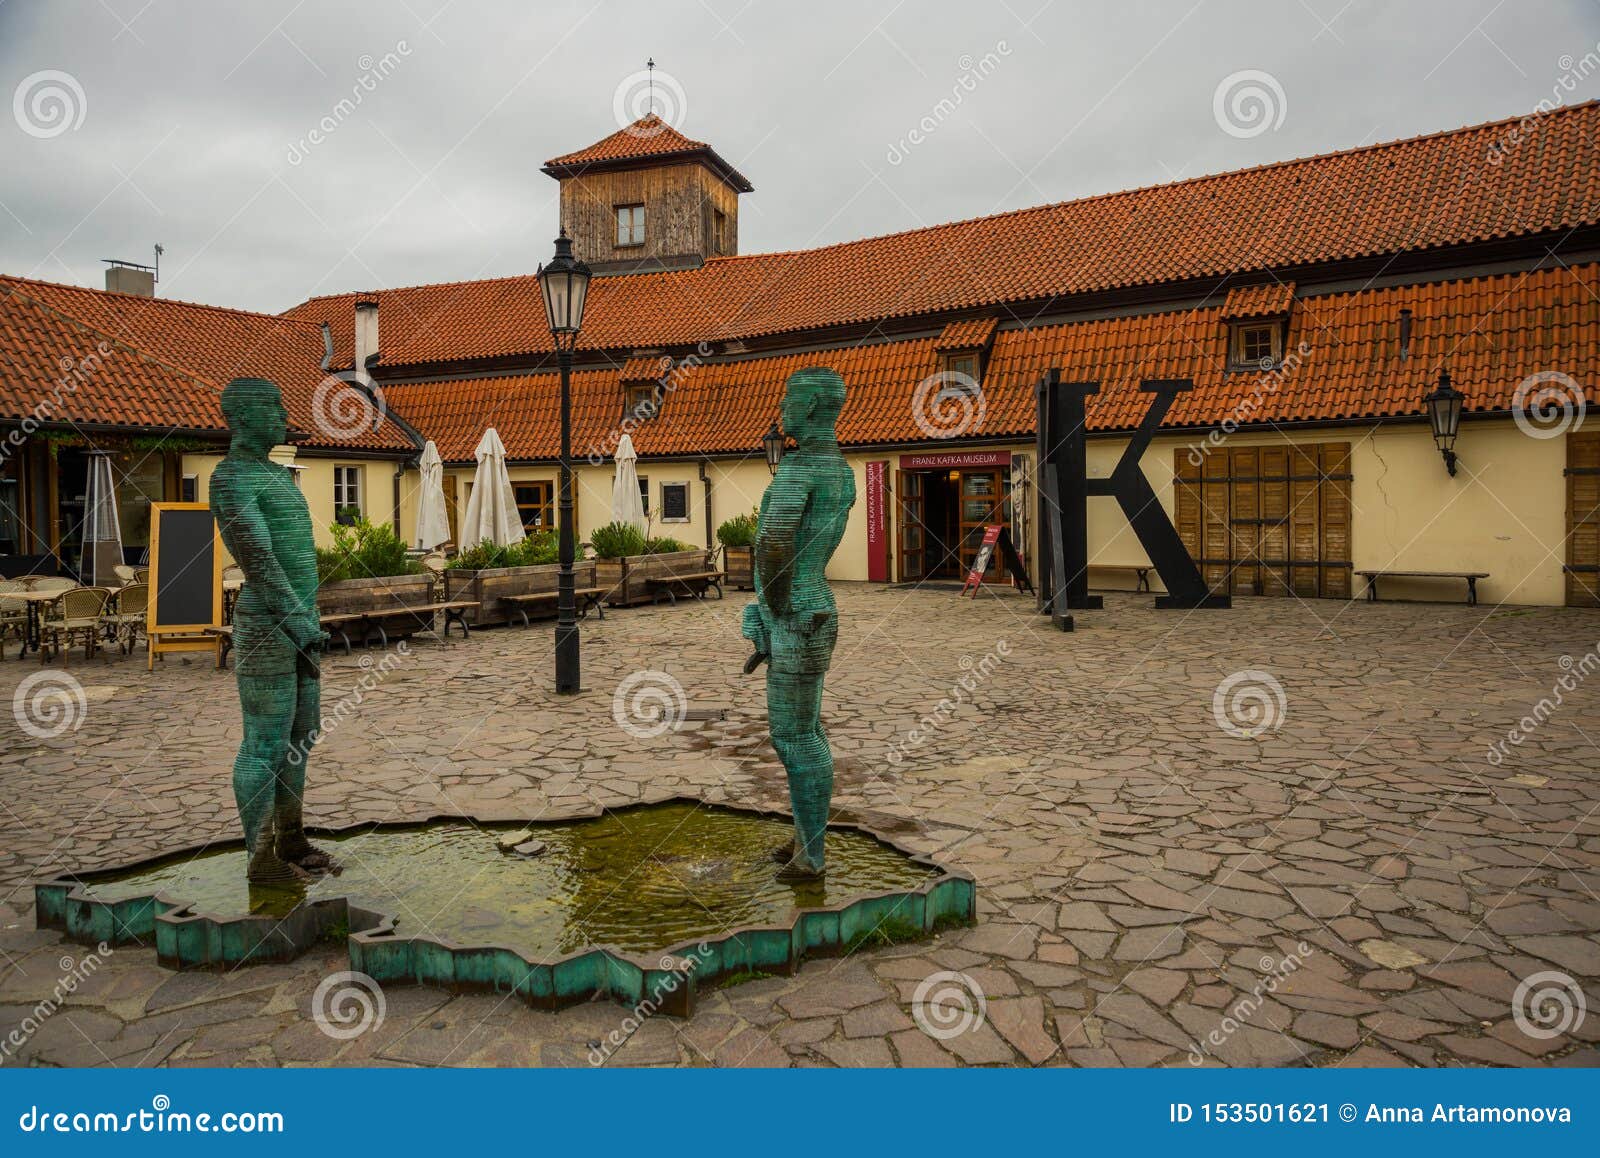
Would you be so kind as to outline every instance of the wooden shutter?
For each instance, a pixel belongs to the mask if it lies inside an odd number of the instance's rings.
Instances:
[[[1229,557],[1232,568],[1231,592],[1240,594],[1253,595],[1260,593],[1261,578],[1258,564],[1261,527],[1260,502],[1259,455],[1257,448],[1234,448],[1230,456],[1232,480],[1229,523],[1231,532]]]
[[[1289,558],[1288,539],[1289,486],[1288,482],[1289,456],[1287,447],[1262,447],[1260,458],[1260,501],[1262,524],[1260,554],[1264,562],[1262,569],[1262,594],[1276,596],[1288,595],[1288,572],[1286,562]]]
[[[1349,443],[1322,444],[1319,448],[1324,479],[1321,485],[1321,540],[1319,556],[1322,563],[1321,594],[1325,597],[1349,598],[1351,591],[1351,505],[1350,500],[1351,448]]]
[[[1568,500],[1566,583],[1566,603],[1570,606],[1600,606],[1600,433],[1574,433],[1568,435],[1568,463],[1566,472]]]
[[[1227,453],[1214,453],[1206,458],[1202,468],[1201,505],[1202,553],[1200,561],[1202,574],[1209,588],[1215,592],[1228,592],[1231,554],[1229,514],[1230,458]]]

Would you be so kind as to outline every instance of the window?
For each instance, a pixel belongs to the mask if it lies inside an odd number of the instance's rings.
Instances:
[[[631,417],[637,420],[647,420],[656,416],[661,409],[660,386],[655,382],[628,383],[625,387],[624,417]]]
[[[713,208],[713,253],[719,255],[727,254],[730,249],[727,236],[727,219],[723,211]]]
[[[334,505],[336,519],[342,514],[363,514],[362,477],[363,468],[359,466],[343,466],[335,465],[334,470]]]
[[[1281,326],[1276,321],[1266,322],[1235,323],[1230,331],[1229,368],[1236,370],[1259,370],[1270,369],[1281,360]]]
[[[689,483],[662,483],[661,520],[665,523],[689,523]]]
[[[648,476],[638,476],[637,481],[639,487],[643,514],[648,518],[650,513],[649,485]]]
[[[979,357],[977,351],[964,351],[941,355],[941,371],[943,375],[943,382],[939,391],[938,401],[974,394],[981,389]]]
[[[528,532],[540,529],[553,529],[556,525],[553,502],[554,483],[542,480],[514,484],[514,493],[519,516],[524,530]]]
[[[615,211],[617,224],[616,245],[620,247],[643,245],[645,241],[645,208],[643,204],[617,206]]]
[[[179,501],[189,503],[198,502],[198,476],[194,474],[185,474],[181,477],[180,488],[180,496]]]

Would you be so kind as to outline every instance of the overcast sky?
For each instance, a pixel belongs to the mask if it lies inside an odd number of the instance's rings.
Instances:
[[[0,0],[0,94],[12,99],[0,121],[0,271],[98,287],[107,256],[143,262],[163,243],[162,295],[276,312],[314,294],[529,272],[549,254],[556,224],[556,183],[538,171],[544,159],[597,141],[642,107],[635,75],[654,56],[661,112],[687,135],[709,142],[756,186],[741,202],[741,253],[806,247],[1524,114],[1553,93],[1568,102],[1598,97],[1600,7],[1594,0],[1445,0],[1400,4],[1337,0],[997,0],[920,3],[910,0],[535,2],[531,0],[251,0]]]

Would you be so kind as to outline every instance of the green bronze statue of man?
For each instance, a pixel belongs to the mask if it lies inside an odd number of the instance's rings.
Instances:
[[[263,379],[242,378],[231,381],[221,393],[221,407],[232,437],[229,451],[210,479],[210,504],[223,541],[245,576],[234,610],[233,645],[244,732],[233,770],[233,787],[248,851],[248,880],[255,885],[287,882],[336,868],[331,857],[311,844],[304,833],[302,814],[306,761],[320,722],[320,656],[326,642],[316,607],[318,578],[313,532],[307,505],[289,470],[268,458],[272,449],[288,440],[288,417],[277,386]]]
[[[780,879],[801,881],[821,878],[825,873],[824,842],[833,785],[833,758],[821,724],[821,691],[837,637],[837,611],[824,571],[841,540],[855,497],[854,474],[837,447],[836,424],[846,397],[845,381],[830,369],[812,367],[796,371],[787,381],[781,409],[782,430],[797,444],[783,459],[761,502],[754,557],[757,600],[743,609],[743,633],[756,647],[746,670],[750,671],[764,659],[768,662],[767,691],[770,736],[786,770],[795,828],[794,842],[775,850]]]

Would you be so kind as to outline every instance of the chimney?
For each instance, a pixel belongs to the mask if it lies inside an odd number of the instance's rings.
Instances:
[[[155,271],[153,267],[112,259],[104,259],[108,267],[105,272],[105,289],[109,291],[153,298],[155,292]]]
[[[354,337],[354,352],[355,370],[365,380],[369,380],[368,365],[379,358],[379,333],[378,302],[373,300],[358,300],[355,304]]]

